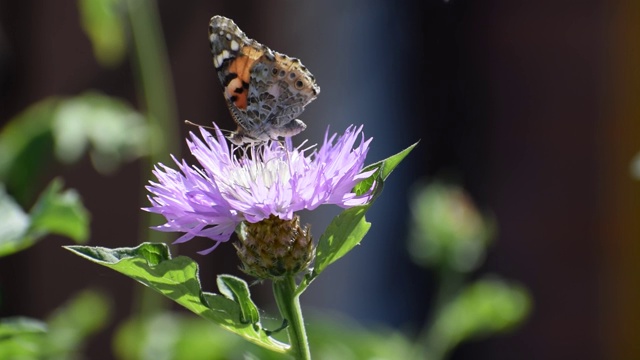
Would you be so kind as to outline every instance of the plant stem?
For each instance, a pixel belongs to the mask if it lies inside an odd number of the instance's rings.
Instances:
[[[179,155],[179,148],[176,135],[179,131],[170,69],[156,2],[149,0],[125,0],[132,36],[132,48],[134,60],[134,72],[137,85],[139,98],[152,131],[149,141],[150,155],[142,165],[143,174],[142,179],[147,179],[154,164],[170,160],[169,154]],[[139,315],[146,316],[152,315],[166,308],[166,303],[162,297],[146,287],[140,287],[136,302]],[[149,231],[149,227],[153,225],[150,213],[142,217],[140,238],[144,241],[163,242],[168,242],[168,234]]]
[[[296,284],[293,276],[289,276],[281,280],[273,282],[273,289],[276,302],[282,316],[288,323],[287,331],[291,348],[290,350],[295,358],[299,360],[309,360],[311,359],[308,341],[305,328],[299,300],[299,295],[296,295]]]
[[[420,359],[427,358],[431,360],[439,360],[446,359],[448,354],[456,344],[455,339],[451,339],[447,334],[441,333],[439,328],[436,328],[437,322],[447,304],[451,303],[456,297],[463,286],[463,282],[465,275],[451,269],[445,268],[438,269],[438,282],[435,301],[431,315],[431,319],[427,322],[422,330],[414,349],[414,359]]]

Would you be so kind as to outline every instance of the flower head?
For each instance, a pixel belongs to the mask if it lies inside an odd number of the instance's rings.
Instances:
[[[257,223],[274,216],[283,220],[293,220],[295,212],[305,209],[312,210],[323,204],[334,204],[346,208],[367,203],[371,196],[371,192],[359,196],[351,191],[359,181],[370,176],[374,171],[361,172],[371,139],[365,139],[361,128],[350,126],[342,136],[325,134],[324,142],[318,149],[314,146],[303,148],[304,144],[294,148],[289,138],[282,142],[270,141],[245,148],[230,147],[220,130],[216,127],[214,136],[204,129],[200,129],[203,140],[191,133],[187,142],[191,152],[200,164],[202,168],[189,166],[185,161],[174,160],[181,171],[159,164],[153,172],[159,182],[151,182],[147,189],[153,194],[149,198],[152,205],[144,210],[163,215],[167,221],[164,225],[158,226],[155,230],[185,232],[175,243],[185,242],[196,236],[208,237],[216,242],[214,246],[200,253],[205,254],[210,252],[221,242],[227,241],[240,222]],[[353,147],[359,138],[359,144]]]

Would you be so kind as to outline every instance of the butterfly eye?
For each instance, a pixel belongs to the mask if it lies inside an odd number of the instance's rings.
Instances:
[[[298,89],[302,89],[304,85],[303,81],[301,80],[299,80],[295,82],[295,87]]]

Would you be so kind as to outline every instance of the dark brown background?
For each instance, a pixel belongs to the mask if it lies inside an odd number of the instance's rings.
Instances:
[[[387,156],[421,138],[421,144],[392,178],[372,212],[373,234],[333,270],[302,302],[345,311],[365,324],[381,322],[400,326],[417,323],[432,290],[430,278],[409,264],[404,248],[407,190],[415,180],[445,172],[455,174],[483,208],[492,209],[500,225],[499,237],[483,269],[523,283],[531,290],[535,303],[531,319],[516,333],[464,345],[453,354],[455,359],[631,359],[640,358],[640,266],[637,259],[640,252],[640,182],[630,179],[629,162],[640,149],[640,6],[635,0],[533,1],[512,0],[466,1],[344,1],[302,2],[160,1],[159,5],[175,86],[179,117],[203,123],[214,121],[228,129],[232,128],[209,55],[206,33],[209,18],[216,13],[233,18],[248,35],[282,52],[301,58],[317,78],[323,92],[301,117],[310,125],[304,136],[317,140],[330,122],[334,131],[342,131],[349,123],[364,124],[366,134],[374,137],[371,161]],[[81,30],[75,1],[0,1],[0,124],[34,102],[50,95],[74,95],[91,88],[138,103],[129,61],[110,71],[99,67]],[[68,241],[57,238],[45,241],[22,253],[0,260],[1,316],[22,315],[43,318],[75,292],[87,286],[101,287],[114,296],[118,320],[130,312],[133,282],[60,249]],[[108,178],[96,174],[87,159],[70,167],[43,163],[52,170],[42,185],[55,175],[64,176],[67,186],[78,189],[93,216],[91,244],[111,247],[135,245],[143,179],[149,178],[134,162]],[[206,279],[221,271],[237,271],[231,246],[223,246],[211,255],[199,258]],[[91,343],[89,358],[109,358],[109,336],[106,332]],[[209,245],[202,239],[179,250],[189,255]],[[389,289],[413,299],[399,307]],[[322,229],[323,214],[313,229]]]

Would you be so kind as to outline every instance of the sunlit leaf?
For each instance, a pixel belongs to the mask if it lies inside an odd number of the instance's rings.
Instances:
[[[375,184],[374,194],[369,204],[355,207],[345,210],[334,218],[320,238],[316,250],[316,256],[313,271],[304,278],[297,291],[301,293],[325,268],[345,255],[361,242],[371,226],[365,219],[365,214],[382,190],[384,182],[401,161],[406,157],[417,144],[417,142],[406,149],[386,159],[366,167],[363,171],[377,170],[371,176],[358,184],[354,189],[355,194],[363,194]]]
[[[172,258],[166,244],[156,243],[145,243],[133,248],[125,248],[111,249],[99,247],[73,246],[65,247],[75,253],[94,262],[120,272],[157,291],[202,317],[216,323],[254,343],[277,352],[285,352],[289,345],[281,343],[266,335],[259,323],[248,323],[243,320],[242,311],[238,303],[224,296],[203,291],[199,280],[197,263],[188,257],[182,256]]]
[[[220,293],[238,304],[241,311],[241,322],[253,324],[259,323],[260,317],[258,309],[251,299],[248,285],[245,281],[237,277],[225,274],[217,276],[217,283]]]
[[[382,190],[383,183],[391,173],[399,164],[418,144],[417,142],[400,152],[385,159],[365,167],[362,172],[370,171],[375,169],[376,170],[373,174],[356,185],[354,189],[354,192],[359,195],[364,193],[369,190],[374,183],[376,183],[376,187],[374,197],[378,196]]]
[[[315,274],[321,273],[326,267],[340,258],[360,243],[370,228],[371,224],[364,219],[365,212],[369,209],[369,205],[350,208],[344,211],[334,218],[321,237],[316,250],[316,259],[314,269]]]

